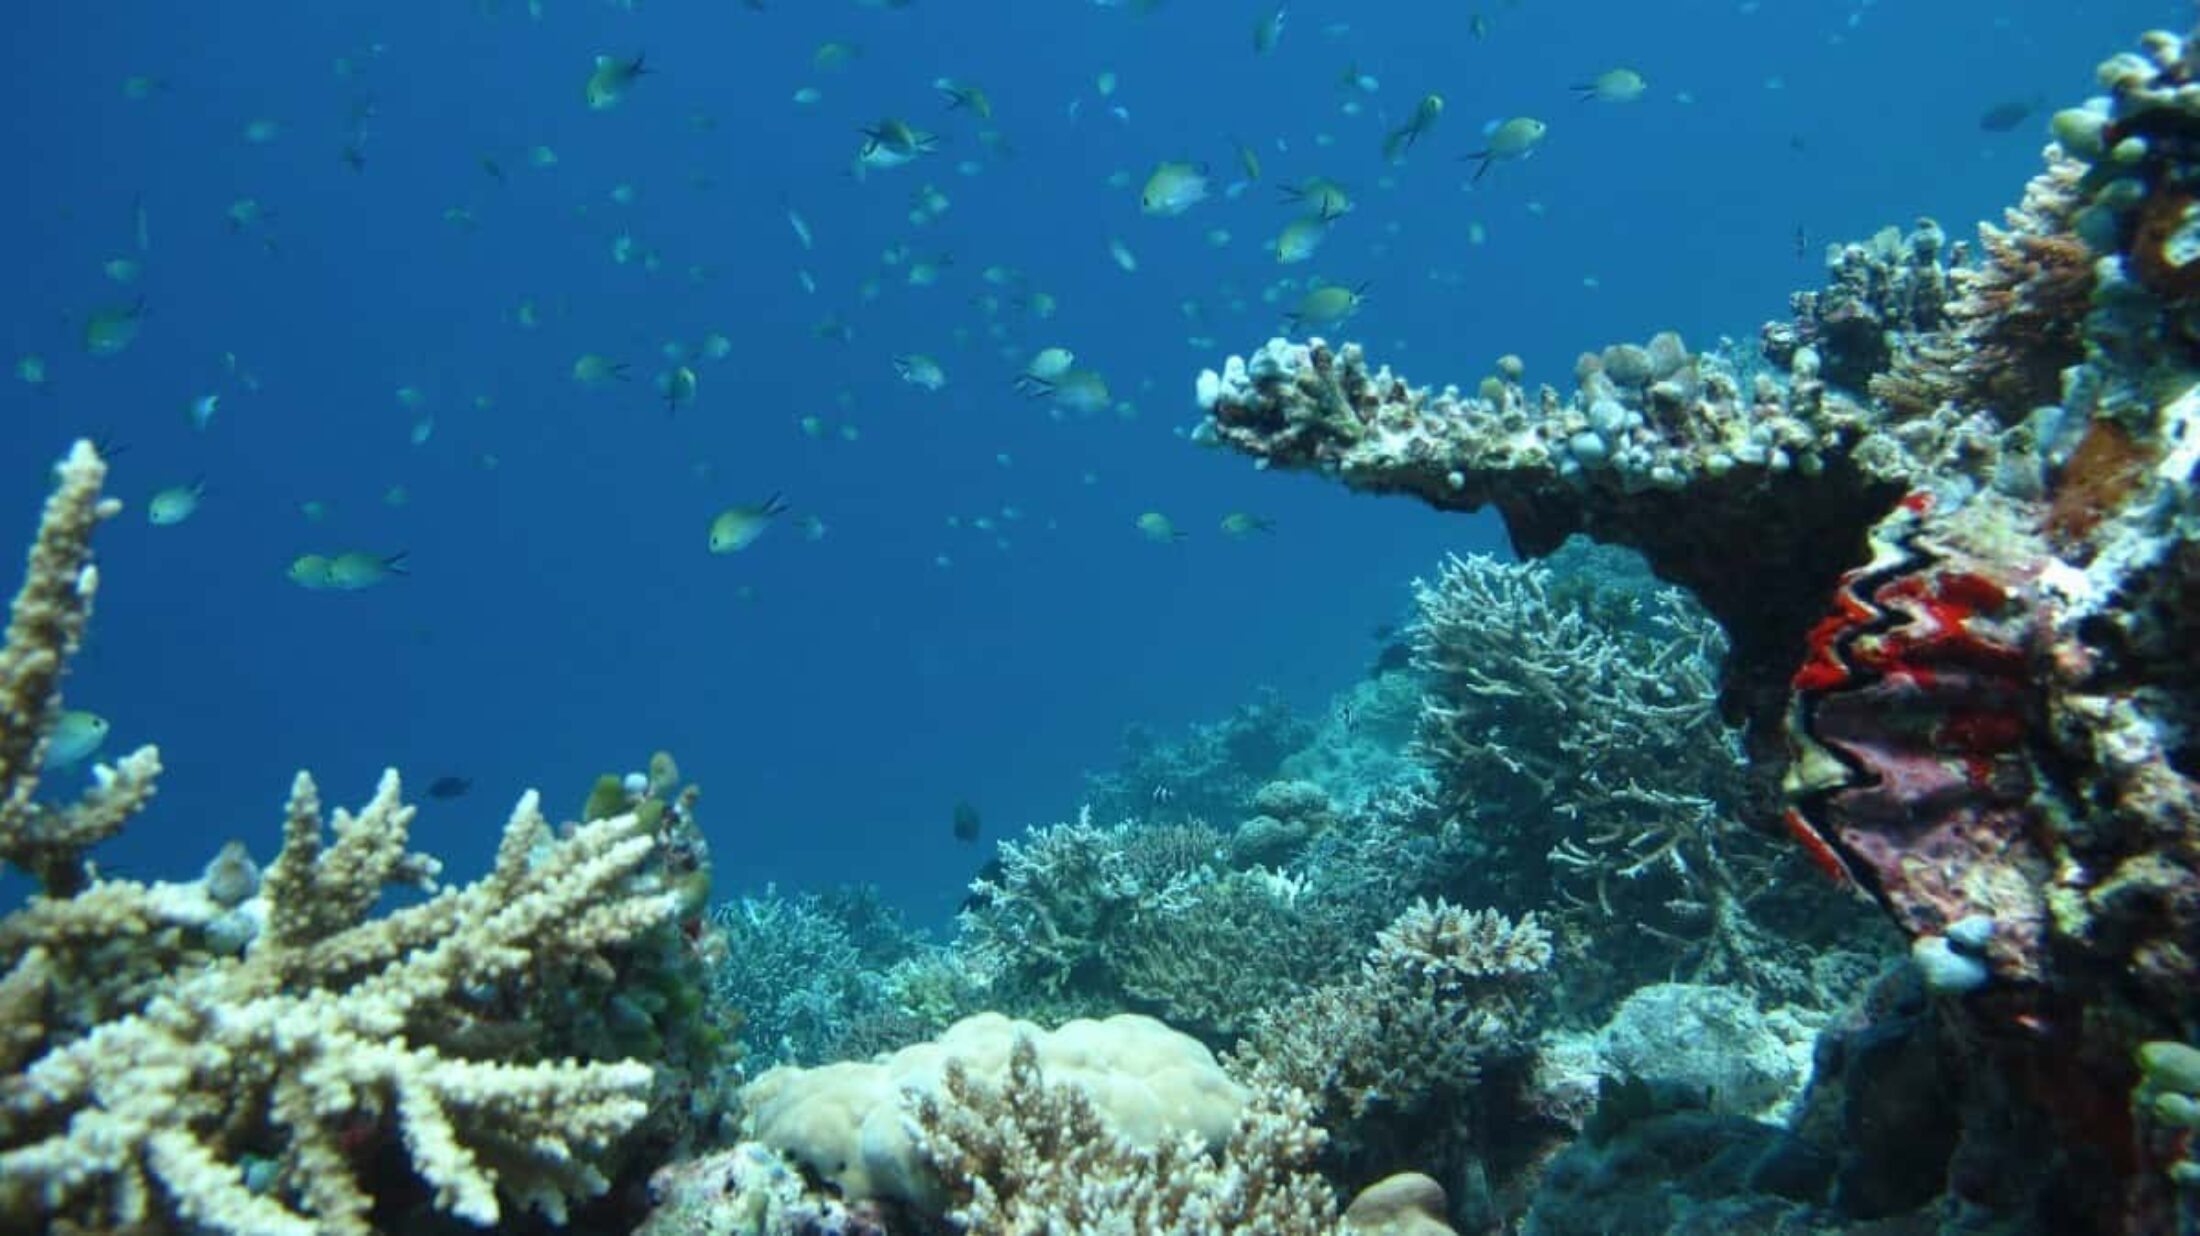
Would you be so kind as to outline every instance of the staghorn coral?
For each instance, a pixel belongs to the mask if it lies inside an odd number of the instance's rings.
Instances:
[[[1618,920],[1696,956],[1699,972],[1753,975],[1764,968],[1763,943],[1745,908],[1783,856],[1768,840],[1734,822],[1747,792],[1742,757],[1716,711],[1713,686],[1725,644],[1718,630],[1679,590],[1665,587],[1583,593],[1578,574],[1543,566],[1451,557],[1433,581],[1416,583],[1420,617],[1411,629],[1417,665],[1426,679],[1417,748],[1438,781],[1438,800],[1495,850],[1483,860],[1489,870],[1536,875],[1551,882],[1574,935],[1596,940],[1600,924]],[[1640,939],[1630,936],[1599,951],[1630,951]]]
[[[1191,903],[1173,912],[1147,916],[1129,923],[1105,946],[1111,969],[1126,993],[1178,1026],[1216,1037],[1233,1036],[1255,1011],[1284,1001],[1297,991],[1347,971],[1364,937],[1363,920],[1340,905],[1316,905],[1303,878],[1261,870],[1232,874],[1201,888]]]
[[[1256,1090],[1280,1085],[1312,1097],[1321,1126],[1348,1143],[1367,1135],[1373,1112],[1410,1113],[1461,1095],[1480,1077],[1485,1059],[1521,1051],[1528,1035],[1522,984],[1540,975],[1551,956],[1550,938],[1530,915],[1515,921],[1491,911],[1465,911],[1441,901],[1418,901],[1381,933],[1357,975],[1310,989],[1294,999],[1260,1012],[1227,1063]]]
[[[81,442],[60,468],[1,658],[0,773],[5,775],[0,851],[41,878],[43,893],[0,921],[0,1017],[11,1070],[0,1082],[0,1226],[292,1234],[369,1232],[378,1197],[357,1153],[394,1131],[438,1208],[479,1225],[500,1219],[507,1199],[555,1218],[607,1185],[592,1157],[645,1116],[653,1070],[642,1062],[535,1061],[481,1048],[510,1038],[491,1010],[557,963],[605,964],[600,954],[665,922],[677,905],[642,869],[656,843],[633,813],[592,822],[555,839],[529,793],[508,821],[492,872],[479,881],[373,918],[384,888],[433,880],[434,863],[405,848],[411,815],[390,772],[360,813],[336,812],[326,835],[314,783],[301,773],[286,811],[283,846],[254,891],[233,869],[194,886],[96,879],[83,852],[149,798],[158,762],[150,747],[99,773],[91,799],[63,809],[33,803],[44,724],[56,714],[59,675],[83,633],[97,576],[89,561],[89,530],[114,507],[99,498],[104,466]],[[239,954],[218,948],[212,926],[234,907],[260,926]],[[140,951],[162,962],[156,971],[139,961],[101,970]]]
[[[960,915],[964,946],[974,964],[1008,983],[1058,995],[1068,986],[1089,987],[1107,971],[1107,942],[1132,921],[1192,905],[1198,887],[1214,879],[1221,839],[1210,831],[1127,823],[1105,828],[1092,824],[1088,809],[1076,821],[1033,830],[1025,840],[1001,843],[998,872],[972,881],[972,897]]]
[[[723,1007],[741,1010],[743,1057],[760,1065],[820,1062],[844,1054],[847,1037],[856,1025],[876,1022],[889,1013],[888,969],[913,954],[916,944],[889,909],[865,893],[781,895],[769,886],[759,897],[744,896],[712,908],[708,921],[718,943],[711,979],[713,998]],[[868,936],[859,946],[858,931]]]
[[[1103,830],[1083,818],[1002,845],[999,871],[973,883],[956,950],[964,970],[987,980],[980,988],[992,1007],[1039,1019],[1128,1009],[1151,1012],[1192,1031],[1224,1040],[1241,1030],[1250,1012],[1286,999],[1297,989],[1342,975],[1400,897],[1427,888],[1457,864],[1458,832],[1413,838],[1371,819],[1325,829],[1303,856],[1283,867],[1230,870],[1222,836],[1203,825],[1124,824]],[[1315,789],[1278,783],[1269,805]]]
[[[1303,1097],[1282,1086],[1257,1090],[1218,1147],[1196,1133],[1175,1133],[1144,1144],[1126,1139],[1105,1117],[1086,1088],[1048,1079],[1032,1038],[1020,1035],[1010,1052],[1004,1081],[998,1086],[973,1076],[961,1061],[948,1062],[937,1090],[911,1092],[910,1124],[917,1148],[948,1188],[948,1217],[967,1230],[981,1232],[1047,1232],[1067,1236],[1128,1232],[1257,1232],[1271,1236],[1327,1236],[1338,1231],[1335,1196],[1309,1165],[1324,1140]]]
[[[148,745],[95,772],[95,786],[77,801],[59,807],[36,801],[50,730],[62,711],[60,682],[68,661],[80,647],[100,580],[91,558],[90,537],[98,523],[119,511],[119,503],[100,496],[106,468],[89,443],[79,442],[56,468],[56,487],[47,502],[31,549],[25,582],[13,600],[4,646],[0,646],[0,860],[33,876],[50,896],[67,897],[91,882],[83,853],[118,830],[150,799],[159,770],[158,752]]]

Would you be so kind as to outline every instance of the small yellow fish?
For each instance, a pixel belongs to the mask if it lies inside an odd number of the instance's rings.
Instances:
[[[599,354],[587,353],[577,359],[572,366],[571,374],[574,380],[586,386],[596,386],[613,379],[623,381],[628,380],[628,364],[621,362],[615,362]]]
[[[128,348],[136,339],[145,311],[145,299],[141,296],[130,306],[111,306],[94,311],[86,318],[82,335],[82,346],[88,354],[102,357],[116,355]]]
[[[1462,158],[1479,161],[1472,180],[1479,181],[1493,163],[1527,158],[1539,146],[1547,133],[1547,125],[1538,118],[1514,117],[1493,125],[1487,132],[1487,146]]]
[[[1135,519],[1135,528],[1149,540],[1162,543],[1173,543],[1185,539],[1185,534],[1175,528],[1172,522],[1164,514],[1149,511],[1141,514]]]
[[[619,104],[636,81],[648,73],[642,53],[629,58],[601,55],[595,57],[593,69],[586,82],[585,96],[591,110],[606,110]]]
[[[50,379],[49,369],[45,357],[36,353],[26,353],[19,357],[15,367],[15,373],[19,380],[32,387],[41,390],[45,389]]]
[[[1278,4],[1273,10],[1265,14],[1257,21],[1253,31],[1253,44],[1256,54],[1265,55],[1272,51],[1280,39],[1286,20],[1286,5]]]
[[[699,380],[696,371],[688,365],[681,365],[661,375],[659,379],[659,386],[668,412],[673,412],[692,403],[698,392]]]
[[[1246,512],[1231,512],[1223,517],[1219,526],[1223,533],[1234,538],[1241,538],[1257,533],[1273,533],[1275,525],[1273,520]]]
[[[336,590],[361,590],[383,582],[395,576],[408,573],[402,562],[408,556],[404,551],[391,555],[382,555],[367,551],[349,551],[328,559],[325,576],[326,587]]]
[[[1309,215],[1292,221],[1281,230],[1274,243],[1278,263],[1289,264],[1305,261],[1313,256],[1328,232],[1328,221],[1320,215]]]
[[[291,582],[309,590],[324,590],[331,587],[330,578],[331,559],[323,555],[309,553],[296,557],[286,570],[286,576]]]
[[[925,354],[906,354],[893,358],[893,364],[898,375],[904,382],[928,391],[935,392],[943,388],[947,380],[944,370],[937,360]]]
[[[1049,382],[1043,383],[1044,391],[1054,405],[1069,411],[1090,414],[1106,411],[1112,401],[1105,380],[1095,371],[1083,369],[1070,369]]]
[[[1239,140],[1235,145],[1241,169],[1247,181],[1258,181],[1262,175],[1262,164],[1258,153],[1251,145]]]
[[[1398,162],[1418,139],[1432,129],[1442,114],[1444,102],[1440,95],[1432,93],[1423,97],[1410,118],[1401,126],[1386,136],[1383,149],[1384,158],[1390,162]]]
[[[205,491],[205,481],[201,479],[187,485],[172,486],[161,490],[151,496],[147,504],[148,522],[155,526],[172,526],[182,523],[194,514]]]
[[[1344,321],[1355,313],[1365,299],[1365,283],[1356,288],[1332,284],[1308,291],[1286,318],[1294,330],[1335,324]]]
[[[1066,348],[1055,346],[1045,348],[1036,353],[1027,364],[1022,376],[1042,382],[1051,382],[1061,377],[1074,363],[1075,357],[1073,352]]]
[[[949,109],[966,109],[982,120],[990,120],[993,114],[990,100],[983,90],[971,84],[956,81],[946,76],[935,80],[934,87],[946,97]]]
[[[766,530],[774,518],[788,510],[780,494],[775,493],[761,504],[731,507],[719,514],[710,523],[708,541],[709,552],[722,555],[740,551],[753,544]]]
[[[814,68],[824,72],[841,69],[860,54],[860,47],[846,42],[834,40],[821,43],[812,54],[811,61]]]
[[[1324,177],[1316,176],[1309,178],[1300,185],[1286,185],[1282,191],[1286,200],[1307,206],[1321,219],[1329,221],[1350,213],[1356,207],[1349,193],[1341,184]]]
[[[43,771],[50,772],[62,770],[78,764],[91,757],[102,745],[109,729],[109,722],[104,718],[87,710],[69,709],[61,712],[46,734],[42,762]]]
[[[1183,162],[1165,162],[1158,165],[1145,183],[1140,200],[1143,213],[1170,218],[1179,215],[1207,198],[1208,180],[1205,167]]]
[[[935,150],[938,139],[935,135],[894,117],[888,117],[860,130],[866,139],[859,151],[859,165],[884,168],[903,165]]]
[[[1638,101],[1646,93],[1647,83],[1640,73],[1630,68],[1620,67],[1599,74],[1587,82],[1571,87],[1581,100],[1614,103],[1624,103]]]

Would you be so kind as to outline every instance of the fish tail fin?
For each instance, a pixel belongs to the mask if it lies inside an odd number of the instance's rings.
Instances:
[[[402,550],[384,558],[381,563],[385,569],[394,574],[405,575],[409,574],[409,568],[404,564],[409,555],[409,551]]]

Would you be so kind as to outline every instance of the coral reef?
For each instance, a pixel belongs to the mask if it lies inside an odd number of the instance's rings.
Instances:
[[[1215,822],[1237,819],[1253,790],[1276,775],[1284,756],[1306,745],[1313,724],[1300,716],[1273,690],[1264,690],[1225,720],[1193,726],[1181,739],[1165,740],[1145,725],[1128,726],[1123,737],[1123,761],[1116,770],[1088,775],[1082,803],[1104,819],[1148,817]]]
[[[1427,1168],[1452,1151],[1441,1144],[1461,1123],[1466,1101],[1487,1066],[1524,1055],[1530,1040],[1533,985],[1551,958],[1551,940],[1530,915],[1520,920],[1423,901],[1404,912],[1380,933],[1359,974],[1314,988],[1261,1011],[1229,1058],[1230,1067],[1256,1091],[1281,1088],[1309,1096],[1319,1125],[1335,1139],[1331,1157],[1344,1175],[1396,1169],[1406,1157]]]
[[[1697,984],[1665,983],[1640,987],[1626,999],[1595,1040],[1604,1064],[1601,1074],[1683,1086],[1708,1097],[1705,1105],[1715,1112],[1769,1120],[1784,1117],[1788,1104],[1799,1096],[1809,1072],[1813,1036],[1822,1018],[1785,1009],[1760,1011],[1746,990]]]
[[[1434,580],[1415,584],[1420,616],[1410,629],[1424,686],[1416,751],[1436,782],[1435,801],[1485,848],[1476,863],[1482,873],[1515,873],[1557,893],[1552,918],[1584,963],[1568,973],[1576,1009],[1594,1016],[1635,983],[1683,965],[1698,980],[1737,978],[1806,998],[1785,948],[1751,916],[1755,902],[1792,903],[1802,873],[1788,849],[1740,823],[1749,788],[1741,751],[1717,713],[1714,686],[1725,645],[1716,625],[1678,589],[1613,573],[1609,562],[1590,567],[1576,540],[1546,563],[1504,564],[1482,557],[1447,560]],[[1821,927],[1852,920],[1833,898],[1817,896]],[[1504,880],[1492,877],[1478,894],[1505,902]],[[1633,926],[1627,934],[1602,930],[1614,920]]]
[[[1456,827],[1437,837],[1413,836],[1374,817],[1332,818],[1327,798],[1309,783],[1271,782],[1254,799],[1315,831],[1308,818],[1327,819],[1315,836],[1274,867],[1256,864],[1205,826],[1128,823],[1102,829],[1085,816],[1002,844],[995,872],[974,882],[954,951],[964,972],[981,977],[988,1006],[1042,1021],[1130,1009],[1152,1013],[1216,1042],[1241,1034],[1254,1014],[1351,971],[1370,937],[1400,905],[1461,866]]]
[[[1020,1035],[1010,1052],[1005,1077],[997,1084],[979,1079],[958,1059],[947,1063],[937,1092],[918,1092],[911,1101],[916,1146],[942,1179],[952,1182],[947,1216],[966,1230],[982,1232],[1258,1232],[1284,1236],[1327,1236],[1338,1231],[1335,1199],[1327,1183],[1308,1166],[1323,1142],[1303,1098],[1286,1087],[1254,1091],[1219,1145],[1193,1131],[1138,1142],[1118,1131],[1085,1085],[1049,1080],[1033,1037]]]
[[[553,835],[530,793],[515,808],[487,877],[374,916],[388,887],[434,888],[436,864],[406,849],[411,816],[391,772],[358,814],[337,811],[325,828],[316,788],[302,773],[291,791],[280,851],[258,878],[233,850],[189,886],[99,878],[85,849],[119,829],[150,795],[159,760],[150,747],[98,772],[86,799],[61,808],[34,801],[45,727],[58,712],[60,675],[84,632],[97,583],[88,537],[113,506],[99,497],[105,466],[80,442],[61,466],[0,657],[1,855],[38,878],[42,892],[0,921],[0,1015],[10,1073],[0,1081],[0,1226],[275,1233],[370,1233],[398,1187],[372,1177],[366,1151],[401,1136],[413,1175],[436,1208],[479,1225],[498,1221],[510,1202],[555,1218],[608,1185],[596,1157],[646,1116],[654,1070],[640,1061],[541,1060],[511,1047],[532,984],[568,965],[607,967],[604,954],[668,922],[680,904],[649,864],[658,841],[633,812]]]
[[[744,1089],[745,1135],[791,1155],[853,1199],[887,1200],[932,1215],[942,1214],[966,1179],[958,1170],[935,1167],[905,1119],[905,1104],[942,1093],[950,1071],[962,1073],[965,1083],[991,1087],[1011,1079],[1012,1055],[1027,1051],[1056,1086],[1081,1088],[1113,1136],[1149,1150],[1188,1134],[1208,1145],[1221,1145],[1246,1109],[1249,1092],[1226,1075],[1203,1045],[1149,1018],[1126,1014],[1099,1021],[1073,1020],[1051,1031],[995,1014],[981,1014],[956,1023],[935,1041],[917,1044],[869,1063],[843,1062],[807,1069],[784,1066],[765,1072]]]
[[[1513,363],[1469,394],[1412,388],[1348,344],[1276,342],[1201,379],[1206,438],[1283,467],[1324,469],[1356,489],[1412,494],[1444,510],[1496,505],[1521,551],[1540,554],[1574,531],[1641,550],[1659,576],[1691,589],[1733,640],[1721,702],[1739,720],[1756,787],[1780,786],[1792,835],[1831,876],[1866,892],[1909,939],[1915,969],[1970,1051],[1950,1077],[1964,1137],[1942,1183],[1959,1202],[2065,1229],[2167,1230],[2175,1203],[2159,1142],[2140,1136],[2128,1101],[2139,1042],[2192,1039],[2200,1008],[2200,670],[2200,188],[2200,43],[2156,31],[2100,67],[2104,96],[2056,114],[2046,169],[1973,256],[1929,224],[1832,253],[1826,288],[1796,298],[1793,318],[1762,333],[1764,361],[1690,353],[1669,335],[1584,356],[1572,394],[1525,390]],[[2056,1146],[2054,1187],[2006,1188],[1986,1163]]]
[[[878,898],[875,889],[836,890],[833,894],[806,893],[788,898],[769,887],[759,896],[743,896],[715,905],[708,914],[717,957],[710,976],[714,999],[722,1006],[740,1010],[743,1058],[757,1068],[783,1063],[815,1064],[845,1055],[850,1035],[890,1018],[896,1006],[887,979],[891,968],[915,956],[920,942]]]

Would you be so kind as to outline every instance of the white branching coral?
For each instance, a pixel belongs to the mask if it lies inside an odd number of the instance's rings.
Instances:
[[[25,582],[12,602],[4,647],[0,645],[0,860],[30,873],[48,893],[67,895],[86,884],[82,852],[115,833],[151,796],[160,765],[156,749],[147,746],[96,772],[94,787],[76,802],[57,806],[36,800],[52,727],[61,714],[60,682],[69,659],[81,644],[100,579],[91,558],[90,536],[99,523],[119,511],[119,502],[101,497],[105,466],[89,443],[79,442],[55,470],[57,484],[46,504],[30,554]]]
[[[1416,666],[1427,676],[1417,747],[1437,778],[1442,805],[1504,851],[1501,865],[1525,870],[1540,858],[1560,896],[1560,915],[1581,924],[1623,919],[1671,941],[1704,943],[1703,965],[1747,967],[1749,929],[1741,907],[1777,851],[1734,818],[1747,793],[1741,751],[1718,711],[1716,682],[1726,643],[1718,625],[1677,588],[1610,582],[1595,559],[1564,574],[1545,566],[1452,556],[1433,580],[1416,583],[1419,617],[1412,630]]]
[[[393,771],[357,815],[338,811],[327,835],[313,782],[301,773],[291,795],[282,848],[255,889],[231,875],[187,885],[95,879],[84,848],[117,830],[150,794],[158,762],[150,747],[99,773],[92,795],[68,808],[33,801],[62,668],[81,638],[94,585],[87,534],[109,507],[98,495],[104,468],[82,443],[61,467],[0,662],[0,859],[38,876],[44,892],[0,923],[0,1229],[203,1230],[251,1236],[368,1236],[374,1196],[354,1153],[394,1131],[439,1208],[478,1225],[498,1221],[508,1200],[561,1220],[568,1200],[606,1187],[591,1157],[645,1116],[653,1071],[645,1063],[511,1060],[509,1011],[532,980],[563,965],[606,965],[602,953],[670,918],[676,901],[644,867],[657,841],[633,813],[592,821],[555,838],[530,792],[511,815],[490,874],[375,918],[387,887],[431,885],[435,863],[406,849],[410,818]],[[227,913],[264,926],[243,945],[222,949],[209,926]]]
[[[1197,1134],[1182,1131],[1143,1145],[1112,1128],[1084,1087],[1047,1079],[1031,1037],[1019,1037],[1011,1052],[1005,1082],[997,1085],[976,1078],[958,1061],[949,1061],[937,1091],[911,1092],[908,1124],[920,1152],[948,1187],[951,1221],[972,1232],[1044,1232],[1067,1236],[1136,1232],[1256,1232],[1276,1236],[1328,1236],[1339,1231],[1335,1196],[1310,1164],[1324,1142],[1305,1097],[1283,1086],[1257,1091],[1221,1145],[1211,1147]]]
[[[1357,976],[1312,988],[1286,1003],[1261,1011],[1231,1058],[1232,1069],[1256,1090],[1281,1085],[1306,1094],[1318,1105],[1322,1127],[1349,1141],[1355,1124],[1378,1110],[1409,1111],[1461,1093],[1478,1080],[1484,1058],[1520,1048],[1528,1033],[1522,990],[1543,971],[1553,954],[1549,936],[1530,914],[1514,921],[1494,911],[1467,911],[1441,901],[1417,903],[1381,932]]]

